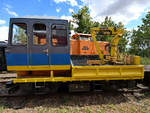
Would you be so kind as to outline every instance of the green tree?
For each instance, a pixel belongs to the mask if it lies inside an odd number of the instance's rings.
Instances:
[[[73,22],[79,27],[75,28],[74,27],[74,31],[80,33],[90,33],[90,28],[95,26],[95,27],[99,25],[99,23],[97,22],[93,22],[89,12],[89,8],[85,6],[81,9],[79,9],[77,14],[73,13],[72,12]]]
[[[22,28],[17,26],[16,28],[15,26],[15,31],[13,39],[13,43],[16,44],[23,44],[23,45],[27,44],[27,36],[25,32],[27,31],[23,29]]]
[[[120,22],[119,23],[115,23],[111,18],[111,17],[106,16],[103,22],[100,23],[100,27],[104,28],[108,27],[112,27],[125,29],[124,25]],[[126,52],[127,51],[126,47],[127,49],[126,45],[127,46],[130,33],[129,31],[125,30],[125,31],[119,42],[119,44],[118,44],[120,52]],[[112,38],[112,36],[98,36],[97,39],[99,40],[106,41],[110,42]]]
[[[92,19],[90,15],[88,7],[84,6],[81,10],[80,8],[79,11],[75,14],[76,13],[72,13],[73,21],[76,25],[77,24],[78,27],[76,28],[73,27],[74,31],[80,33],[90,33],[90,28],[95,27],[112,27],[121,28],[125,29],[123,25],[119,23],[116,24],[111,18],[111,17],[106,16],[103,22],[99,23],[99,22],[92,21]],[[126,47],[127,43],[128,43],[127,38],[129,34],[129,32],[125,31],[125,32],[119,43],[119,49],[121,52],[125,52],[126,51]],[[97,35],[97,40],[102,41],[108,41],[110,42],[112,38],[112,36],[103,36]]]
[[[149,46],[150,40],[150,13],[149,11],[143,19],[142,17],[142,25],[138,26],[138,29],[137,30],[133,30],[132,33],[131,42],[130,44],[131,48],[129,50],[130,53],[144,57],[150,57],[150,44]]]
[[[112,21],[111,17],[106,16],[103,22],[100,23],[99,27],[103,28],[112,27],[116,27],[117,29],[117,23],[116,25],[114,21]],[[112,38],[112,36],[101,36],[97,34],[97,40],[104,41],[109,41],[110,42]]]
[[[100,27],[118,27],[118,24],[117,24],[113,21],[112,21],[111,17],[106,16],[103,22],[101,22]],[[122,24],[119,25],[120,27],[121,25]]]

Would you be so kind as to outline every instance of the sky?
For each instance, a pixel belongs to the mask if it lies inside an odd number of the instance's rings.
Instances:
[[[142,23],[141,19],[145,16],[148,11],[150,11],[150,0],[0,0],[0,41],[5,40],[7,40],[8,36],[9,20],[10,18],[14,18],[25,16],[54,16],[63,19],[71,20],[72,19],[71,14],[72,16],[72,12],[77,13],[79,9],[86,5],[89,9],[90,10],[90,14],[94,21],[102,22],[106,16],[111,16],[112,20],[113,20],[117,23],[118,22],[122,22],[128,30],[136,29],[138,25],[141,25]]]

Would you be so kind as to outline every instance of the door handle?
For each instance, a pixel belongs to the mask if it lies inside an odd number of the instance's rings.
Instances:
[[[45,52],[47,56],[48,54],[48,49],[43,50],[44,54]]]
[[[6,49],[5,52],[9,52],[11,51]]]
[[[47,49],[42,51],[45,52],[47,53],[49,51]]]

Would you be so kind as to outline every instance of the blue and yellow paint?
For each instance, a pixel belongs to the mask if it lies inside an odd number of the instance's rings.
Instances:
[[[13,83],[20,83],[39,82],[54,82],[81,81],[103,80],[126,80],[143,79],[144,77],[144,66],[140,65],[124,65],[116,66],[112,65],[106,66],[108,65],[98,66],[72,66],[70,62],[70,55],[68,54],[52,54],[48,56],[47,55],[37,54],[33,54],[30,56],[29,56],[26,54],[6,54],[7,67],[8,71],[17,71],[18,73],[18,77],[22,75],[19,74],[23,73],[24,75],[28,75],[25,77],[17,78],[13,80]],[[71,76],[70,77],[66,75],[66,77],[55,77],[53,72],[58,70],[58,71],[62,70],[67,71],[71,70],[70,71]],[[33,71],[39,73],[37,72],[43,71],[47,73],[48,71],[48,76],[44,76],[43,74],[42,78],[37,76],[36,77],[32,77],[34,76],[28,74],[28,71]]]
[[[8,54],[7,52],[6,56],[7,66],[7,70],[10,71],[24,71],[41,70],[70,70],[70,55],[68,54],[52,54],[48,56],[45,54],[31,54],[29,57],[28,54]]]

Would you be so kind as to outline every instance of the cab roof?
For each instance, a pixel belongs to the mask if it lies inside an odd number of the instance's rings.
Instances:
[[[53,16],[24,16],[20,17],[10,18],[10,20],[19,20],[17,19],[24,20],[55,20],[68,21],[67,19],[63,19]]]

